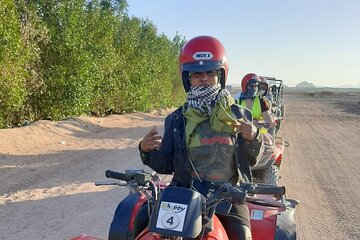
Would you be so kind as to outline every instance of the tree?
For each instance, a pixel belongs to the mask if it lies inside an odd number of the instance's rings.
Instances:
[[[26,64],[28,56],[21,38],[21,29],[15,4],[10,0],[1,0],[0,3],[0,79],[1,86],[0,91],[0,127],[9,126],[19,118],[18,113],[21,110],[26,97],[25,79],[29,75],[24,67]]]

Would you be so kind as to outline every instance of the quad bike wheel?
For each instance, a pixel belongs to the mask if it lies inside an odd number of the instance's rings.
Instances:
[[[263,169],[260,175],[260,181],[263,183],[274,185],[277,185],[279,181],[279,167],[275,165],[271,165],[265,169]]]

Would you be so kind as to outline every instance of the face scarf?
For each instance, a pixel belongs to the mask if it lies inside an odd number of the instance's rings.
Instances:
[[[259,90],[256,95],[257,96],[265,96],[266,91],[264,90]]]
[[[221,101],[224,106],[224,107],[229,106],[228,97],[232,96],[231,95],[230,92],[226,89],[221,89],[221,84],[216,84],[218,85],[209,86],[205,86],[191,87],[187,97],[187,101],[188,106],[199,110],[201,114],[209,116],[211,115],[212,109],[216,102]]]
[[[225,89],[221,89],[220,85],[216,86],[196,87],[190,89],[187,101],[183,110],[183,116],[187,119],[185,133],[186,131],[186,136],[187,146],[190,147],[199,146],[200,142],[199,138],[194,135],[193,134],[198,124],[210,118],[210,126],[214,131],[225,132],[231,134],[235,133],[235,129],[231,124],[235,123],[237,119],[232,112],[230,106],[235,103],[229,91]]]
[[[245,99],[250,99],[256,96],[257,90],[253,88],[249,89],[248,88],[245,94],[242,93],[240,98]]]

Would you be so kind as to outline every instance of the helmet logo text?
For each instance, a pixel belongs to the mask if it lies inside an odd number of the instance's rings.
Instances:
[[[196,60],[211,60],[213,58],[213,54],[210,52],[196,52],[195,54],[194,52],[193,58]]]

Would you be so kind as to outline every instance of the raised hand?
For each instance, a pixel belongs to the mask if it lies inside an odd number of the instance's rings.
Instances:
[[[155,125],[154,125],[151,130],[142,140],[140,144],[140,146],[141,150],[145,152],[149,152],[155,149],[156,149],[160,148],[161,144],[162,137],[159,134]]]

